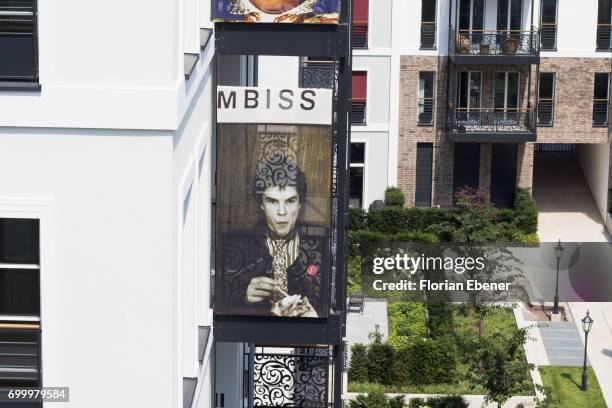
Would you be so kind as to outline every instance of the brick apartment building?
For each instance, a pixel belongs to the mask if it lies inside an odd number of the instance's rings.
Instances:
[[[566,172],[580,172],[605,223],[609,190],[612,186],[610,138],[612,134],[609,118],[612,57],[610,40],[612,4],[609,0],[419,0],[407,5],[394,4],[394,15],[409,11],[412,24],[419,18],[418,27],[394,29],[394,42],[398,30],[409,38],[399,47],[399,111],[397,184],[405,193],[408,206],[450,206],[456,189],[465,186],[483,189],[489,193],[492,201],[499,206],[511,205],[516,187],[531,189],[537,199],[538,192],[550,195],[555,183],[563,184]]]

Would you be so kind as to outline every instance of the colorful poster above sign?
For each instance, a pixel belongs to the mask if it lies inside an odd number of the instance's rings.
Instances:
[[[311,24],[337,24],[339,20],[340,8],[340,0],[213,0],[213,21],[245,22]]]
[[[326,89],[283,89],[218,87],[217,99],[216,244],[215,313],[221,315],[266,316],[314,318],[326,318],[329,312],[331,265],[330,256],[332,150],[332,92]]]

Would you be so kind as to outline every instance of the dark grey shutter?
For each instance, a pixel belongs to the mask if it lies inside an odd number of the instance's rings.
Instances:
[[[480,143],[454,143],[454,169],[453,190],[455,194],[458,189],[468,187],[478,189],[479,185],[480,157]]]
[[[432,192],[432,176],[433,154],[433,143],[417,143],[417,149],[416,168],[415,205],[419,207],[427,207],[431,206]]]

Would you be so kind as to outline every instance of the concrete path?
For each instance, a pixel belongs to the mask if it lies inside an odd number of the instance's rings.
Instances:
[[[385,300],[371,299],[366,299],[363,314],[354,312],[347,313],[347,334],[346,338],[349,344],[349,347],[356,343],[366,344],[370,342],[368,335],[375,331],[375,326],[379,325],[379,330],[385,340],[388,336],[387,302]]]
[[[580,333],[582,333],[582,324],[581,319],[586,315],[586,311],[589,310],[594,321],[589,337],[588,344],[588,358],[596,375],[607,405],[612,408],[612,303],[570,303],[569,307],[575,321],[575,324]],[[581,336],[583,345],[584,336]]]
[[[583,366],[584,348],[580,333],[578,331],[575,322],[569,322],[550,322],[539,328],[545,351],[549,361],[549,365],[556,366]]]
[[[577,161],[571,157],[543,156],[536,156],[534,167],[533,194],[540,212],[538,217],[539,225],[538,234],[541,242],[555,242],[559,239],[566,242],[609,242],[610,238],[600,214],[594,201],[590,190]]]

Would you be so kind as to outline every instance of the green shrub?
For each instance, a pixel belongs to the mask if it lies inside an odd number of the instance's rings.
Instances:
[[[433,408],[468,408],[468,404],[463,397],[459,396],[442,396],[438,397],[434,397],[430,398],[426,401],[421,398],[417,398],[411,399],[408,408],[420,408],[424,407]]]
[[[372,392],[366,395],[361,395],[357,396],[355,400],[350,401],[349,406],[351,408],[390,408],[389,401],[387,397],[384,393],[380,392]]]
[[[455,361],[452,347],[450,347],[450,342],[443,340],[430,340],[418,339],[405,348],[397,352],[393,369],[394,378],[397,384],[404,385],[425,385],[437,383],[448,383],[453,381],[453,374],[455,366]]]
[[[404,193],[399,188],[395,187],[388,187],[385,192],[385,206],[398,206],[403,207],[405,200]]]
[[[419,338],[426,337],[427,333],[426,323],[425,308],[423,302],[394,302],[388,304],[387,308],[389,323],[389,338],[388,343],[396,350],[403,348],[408,345],[409,341]]]
[[[537,234],[526,234],[521,232],[515,231],[512,235],[512,243],[523,246],[538,246],[540,242]]]
[[[348,227],[352,230],[358,230],[365,229],[366,227],[367,212],[360,208],[349,208],[349,225]]]
[[[514,223],[517,229],[526,234],[533,234],[537,233],[538,225],[538,209],[535,201],[531,196],[528,190],[519,188],[516,193],[514,204],[514,210],[515,214],[514,219]]]
[[[386,207],[379,210],[369,210],[367,217],[367,225],[369,230],[387,234],[395,234],[404,231],[412,231],[416,229],[411,227],[407,222],[407,210],[402,207]]]
[[[398,396],[391,398],[389,401],[389,408],[405,408],[405,401],[404,397],[400,396]]]
[[[351,349],[351,355],[350,366],[348,371],[348,375],[349,381],[358,382],[368,382],[368,366],[367,347],[362,344],[354,344]]]
[[[361,281],[361,256],[357,255],[350,255],[348,259],[348,267],[347,292],[349,295],[356,292],[362,292]]]
[[[367,368],[369,380],[370,381],[385,385],[392,385],[392,371],[394,356],[393,348],[389,344],[375,341],[368,348],[367,357],[368,361]]]

